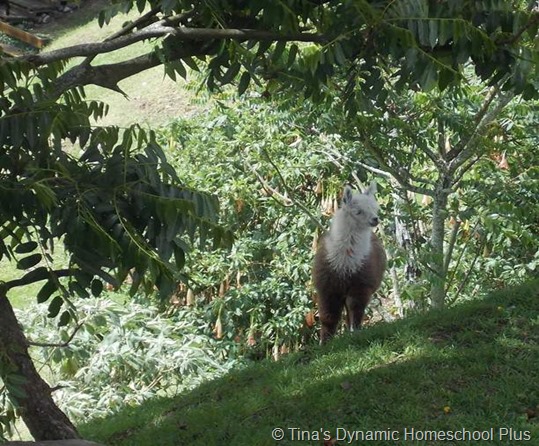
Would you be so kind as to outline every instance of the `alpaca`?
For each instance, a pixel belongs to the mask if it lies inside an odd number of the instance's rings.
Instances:
[[[313,281],[317,292],[319,312],[321,323],[320,342],[324,343],[335,334],[344,307],[346,307],[348,328],[352,331],[360,327],[364,313],[373,293],[378,289],[381,283],[386,263],[385,251],[379,239],[371,230],[379,224],[378,213],[379,207],[374,197],[376,190],[376,183],[372,182],[368,189],[362,193],[353,192],[349,186],[345,187],[341,206],[332,219],[329,232],[321,237],[315,257],[313,269]]]

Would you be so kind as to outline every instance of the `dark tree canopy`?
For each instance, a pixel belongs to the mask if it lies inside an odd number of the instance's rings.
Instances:
[[[343,83],[343,92],[348,96],[360,94],[375,98],[382,94],[385,78],[389,78],[401,88],[406,87],[429,89],[437,85],[442,89],[461,80],[462,67],[470,61],[482,79],[491,83],[504,79],[504,87],[530,98],[537,95],[538,53],[534,43],[539,23],[539,12],[535,1],[451,1],[420,0],[401,2],[379,1],[314,1],[305,0],[280,2],[244,1],[188,2],[184,1],[113,1],[113,7],[99,16],[100,23],[105,24],[117,13],[137,8],[141,16],[103,42],[83,44],[24,58],[34,69],[77,56],[88,57],[84,62],[65,72],[57,67],[57,74],[63,73],[54,83],[56,95],[75,86],[95,84],[116,90],[119,80],[151,67],[164,63],[169,74],[185,75],[186,67],[196,68],[198,59],[206,61],[207,84],[210,89],[239,79],[239,90],[243,91],[251,80],[264,84],[271,80],[280,80],[290,87],[301,85],[307,96],[319,96],[327,84],[338,75]],[[111,64],[93,64],[92,59],[98,54],[110,52],[148,38],[159,42],[154,50],[121,63]]]

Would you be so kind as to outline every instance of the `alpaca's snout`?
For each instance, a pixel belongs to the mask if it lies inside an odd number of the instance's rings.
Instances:
[[[372,217],[369,222],[371,226],[375,227],[376,226],[379,224],[379,218],[377,217]]]

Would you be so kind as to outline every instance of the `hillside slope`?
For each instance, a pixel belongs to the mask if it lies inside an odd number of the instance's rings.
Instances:
[[[189,393],[172,399],[153,400],[104,420],[97,420],[80,427],[86,438],[113,445],[235,445],[342,444],[397,445],[478,444],[501,445],[539,444],[539,282],[535,281],[519,287],[494,293],[483,300],[389,324],[379,324],[352,336],[343,336],[323,347],[314,346],[302,353],[290,355],[278,363],[264,361],[204,385]],[[272,440],[272,434],[284,436],[280,441]]]

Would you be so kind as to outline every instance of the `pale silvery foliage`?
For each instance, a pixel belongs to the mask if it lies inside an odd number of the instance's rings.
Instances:
[[[53,395],[61,409],[75,420],[104,415],[128,405],[136,405],[153,396],[173,395],[196,386],[205,380],[224,374],[235,363],[222,359],[212,339],[199,333],[193,326],[193,321],[181,315],[171,318],[162,316],[155,307],[133,303],[122,305],[108,299],[85,299],[77,304],[80,322],[84,322],[83,328],[79,330],[67,348],[48,348],[32,347],[32,353],[38,362],[48,362],[49,368],[43,368],[45,377],[52,387],[58,386]],[[46,343],[60,343],[74,328],[68,328],[62,335],[56,326],[57,322],[46,317],[47,305],[36,305],[17,313],[30,340]]]

